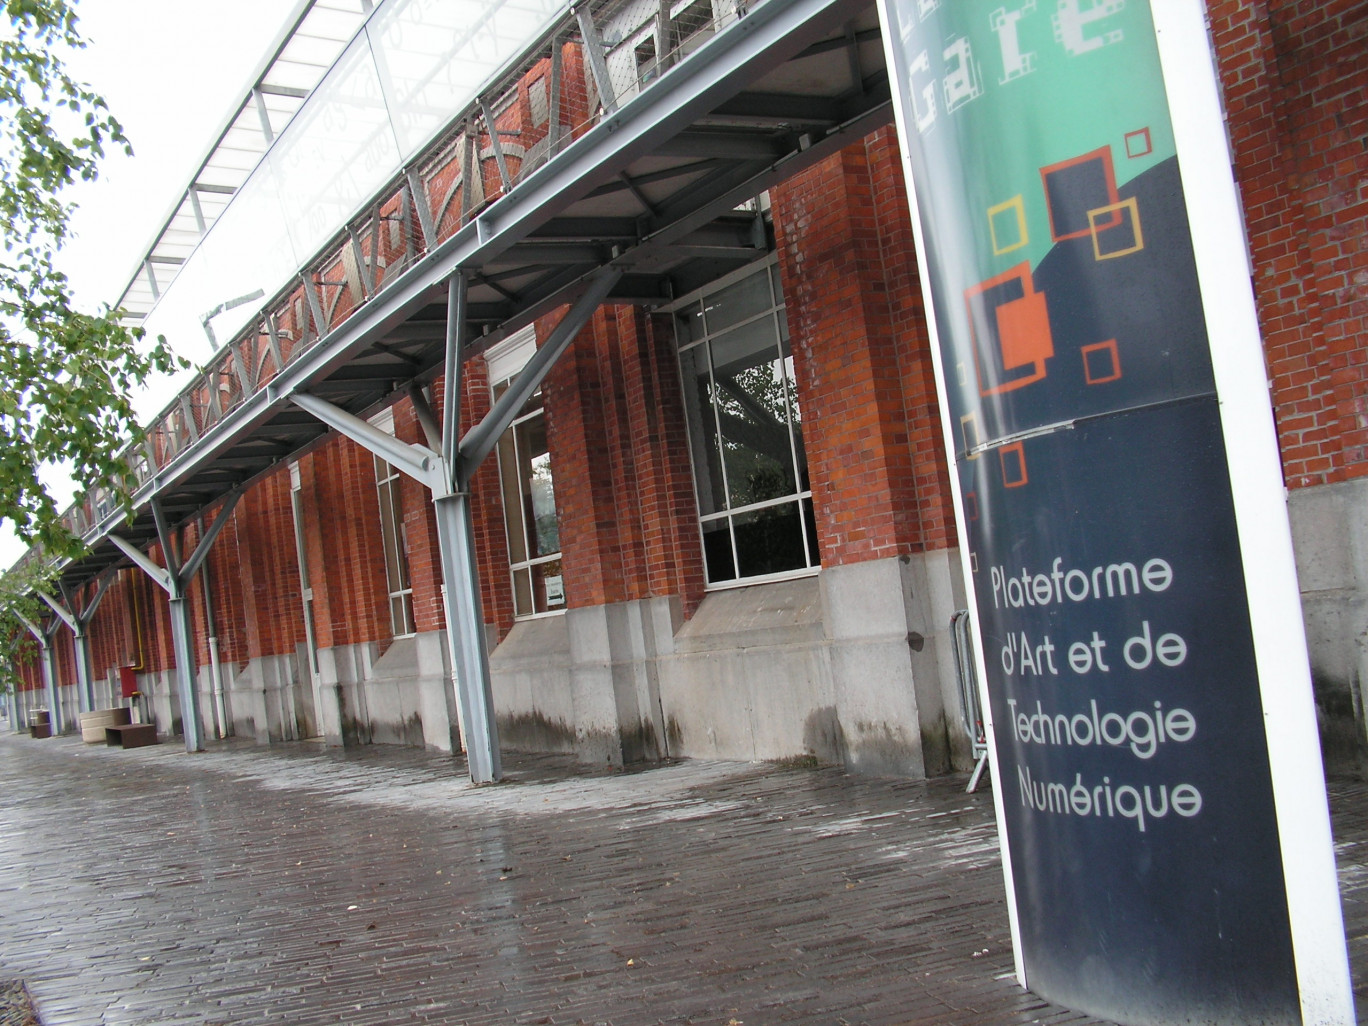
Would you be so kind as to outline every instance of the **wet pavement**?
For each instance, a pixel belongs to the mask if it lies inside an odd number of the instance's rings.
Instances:
[[[923,783],[850,777],[839,771],[694,761],[623,774],[587,774],[568,759],[507,755],[505,784],[473,789],[460,762],[391,746],[339,751],[304,742],[268,748],[226,741],[192,757],[175,744],[125,751],[62,738],[39,741],[0,735],[0,979],[25,979],[44,1024],[292,1023],[635,1024],[1080,1024],[1097,1022],[1043,1002],[1015,985],[990,791],[966,796],[963,777]],[[1332,789],[1344,899],[1361,1010],[1368,996],[1368,785],[1337,781]]]

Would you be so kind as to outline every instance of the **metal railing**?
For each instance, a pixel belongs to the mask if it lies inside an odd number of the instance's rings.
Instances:
[[[961,706],[964,725],[971,740],[971,754],[975,761],[975,766],[966,791],[972,793],[976,788],[987,765],[988,751],[985,722],[981,706],[972,635],[972,625],[969,609],[955,611],[950,620],[952,647],[961,699]]]

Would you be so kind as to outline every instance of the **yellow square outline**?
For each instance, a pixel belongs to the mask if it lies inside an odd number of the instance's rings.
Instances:
[[[989,208],[987,213],[994,255],[1002,255],[1026,246],[1029,242],[1029,233],[1024,208],[1023,196],[1019,194],[1009,200]],[[994,221],[995,216],[1014,208],[1016,212],[1020,241],[1002,248],[999,247]]]
[[[1134,196],[1120,202],[1089,210],[1088,214],[1091,238],[1096,261],[1112,259],[1135,253],[1144,248],[1143,234],[1138,209],[1138,202]],[[1118,250],[1104,255],[1100,252],[1098,227],[1097,222],[1100,216],[1115,214],[1124,211],[1129,211],[1135,239],[1135,244],[1131,247]]]

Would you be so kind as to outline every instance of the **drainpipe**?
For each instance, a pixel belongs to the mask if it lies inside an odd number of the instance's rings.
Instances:
[[[219,652],[208,559],[199,568],[203,596],[207,637],[206,641],[210,659],[212,688],[216,738],[221,739],[228,737],[224,681]],[[198,537],[203,538],[205,530],[203,516],[197,518]]]

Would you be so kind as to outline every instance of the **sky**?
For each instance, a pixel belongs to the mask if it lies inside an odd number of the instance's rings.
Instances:
[[[184,190],[232,106],[243,95],[258,61],[296,6],[296,0],[76,0],[79,30],[89,45],[68,59],[72,74],[102,94],[133,145],[134,157],[109,151],[98,182],[73,188],[66,195],[79,206],[72,220],[73,235],[61,259],[79,306],[93,308],[116,301],[175,198]],[[11,566],[26,547],[0,522],[0,568]],[[63,509],[73,496],[70,484],[57,477],[51,484]]]

